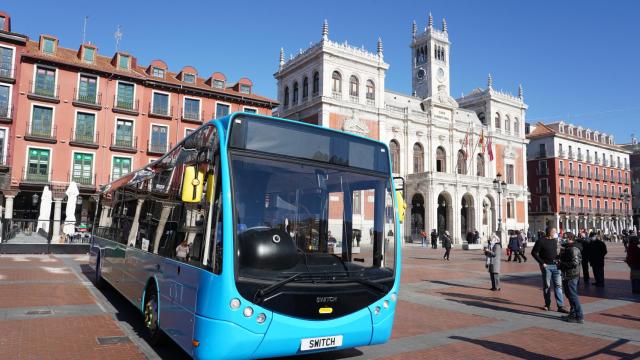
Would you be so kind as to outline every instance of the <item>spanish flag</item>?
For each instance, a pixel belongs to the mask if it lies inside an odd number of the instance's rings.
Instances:
[[[490,162],[491,161],[493,161],[494,157],[492,147],[492,138],[490,137],[487,144],[488,148],[488,153]]]
[[[482,152],[483,156],[486,150],[485,145],[484,133],[482,130],[478,143],[480,145],[481,149],[481,154]]]

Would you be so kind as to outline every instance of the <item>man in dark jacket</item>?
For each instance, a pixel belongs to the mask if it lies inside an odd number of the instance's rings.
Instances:
[[[579,248],[575,246],[573,234],[569,234],[567,237],[562,249],[560,250],[559,263],[559,267],[562,272],[563,289],[570,303],[570,308],[569,315],[564,318],[567,322],[576,323],[584,323],[584,317],[578,295],[578,284],[580,277],[580,272],[581,254]]]
[[[536,241],[531,253],[534,259],[539,263],[543,282],[543,292],[545,304],[544,310],[549,311],[551,303],[551,286],[553,285],[558,312],[565,313],[569,313],[564,307],[564,298],[562,290],[562,285],[561,274],[556,265],[557,253],[557,232],[555,228],[548,228],[544,237]]]
[[[580,249],[582,257],[582,270],[584,282],[585,285],[589,285],[590,276],[589,273],[589,267],[590,247],[592,242],[595,238],[595,233],[591,232],[588,236],[579,238],[574,244]]]
[[[445,260],[449,261],[451,246],[452,248],[452,240],[449,232],[445,231],[442,237],[442,245],[445,250],[444,257],[443,255],[443,260]]]
[[[604,267],[605,257],[607,253],[607,248],[606,244],[602,241],[600,237],[596,237],[595,241],[592,242],[589,247],[589,262],[591,265],[595,281],[594,285],[597,287],[604,287]]]
[[[519,254],[522,258],[525,263],[527,259],[525,252],[527,245],[527,239],[525,236],[524,231],[517,230],[518,245],[520,249],[520,250]]]
[[[433,229],[430,235],[431,237],[431,245],[433,249],[437,249],[437,246],[438,234],[436,230],[437,229]]]
[[[514,258],[514,261],[520,262],[522,261],[520,257],[520,247],[518,243],[518,237],[512,232],[510,232],[509,240],[508,244],[508,248],[510,251],[510,253],[508,257],[507,262],[511,262],[511,257],[513,254]]]

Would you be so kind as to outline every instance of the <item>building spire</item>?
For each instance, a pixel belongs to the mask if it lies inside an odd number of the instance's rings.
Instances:
[[[325,19],[323,23],[322,34],[322,39],[324,40],[328,40],[329,28],[329,27],[327,19]]]
[[[523,98],[523,88],[522,84],[519,84],[518,91],[518,98],[522,100]]]
[[[490,90],[492,88],[493,78],[492,80],[492,76],[489,72],[487,80],[487,86]]]
[[[415,20],[413,20],[412,27],[412,36],[414,40],[416,38],[417,30],[417,25]]]
[[[433,26],[433,17],[431,13],[432,12],[429,12],[428,21],[428,28],[432,28]]]
[[[377,43],[377,50],[378,56],[382,57],[383,55],[383,45],[381,37],[379,37]]]
[[[447,29],[447,25],[446,20],[444,17],[442,20],[442,30],[443,32],[447,32],[448,31]]]
[[[281,70],[284,66],[285,62],[285,56],[283,47],[282,46],[280,50],[279,61],[280,68]]]

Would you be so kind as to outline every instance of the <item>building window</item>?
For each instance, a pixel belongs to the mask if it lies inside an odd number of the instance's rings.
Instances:
[[[40,67],[38,66],[36,70],[36,77],[33,91],[35,94],[50,97],[56,97],[56,90],[55,86],[56,70],[48,68]]]
[[[0,129],[0,162],[3,164],[7,164],[6,157],[7,153],[7,149],[6,149],[8,138],[8,134],[7,136],[8,129]]]
[[[246,94],[250,94],[251,92],[251,86],[245,84],[241,84],[240,87],[240,93]]]
[[[184,111],[183,116],[185,119],[194,120],[200,120],[200,100],[198,99],[184,98]]]
[[[4,31],[5,29],[6,22],[6,18],[2,16],[0,16],[0,30]]]
[[[284,98],[283,105],[285,108],[289,106],[289,88],[287,85],[284,90]]]
[[[540,179],[539,182],[540,189],[539,189],[541,193],[545,194],[549,192],[548,189],[548,181],[545,177],[544,179]]]
[[[308,85],[309,87],[308,81],[308,77],[305,76],[303,80],[302,91],[302,97],[305,101],[308,97]]]
[[[369,100],[375,100],[375,86],[372,80],[368,80],[366,84],[366,99]]]
[[[507,218],[511,218],[509,219],[515,218],[515,200],[511,198],[506,200],[507,210]]]
[[[111,181],[118,179],[132,171],[131,170],[131,159],[124,157],[114,157],[113,160],[112,177]]]
[[[158,115],[163,115],[165,116],[169,114],[169,95],[167,94],[157,92],[153,92],[152,103],[153,101],[152,109],[152,113]]]
[[[476,176],[484,177],[485,175],[485,165],[484,156],[483,154],[479,154],[478,153],[476,162],[477,168]]]
[[[413,169],[414,173],[420,173],[424,171],[424,151],[422,145],[419,143],[415,143],[413,147]]]
[[[549,201],[548,197],[544,196],[540,198],[540,211],[543,212],[549,212]]]
[[[116,107],[118,108],[132,110],[134,109],[134,85],[129,83],[119,82],[118,81]]]
[[[446,153],[443,147],[438,147],[436,151],[436,171],[439,172],[446,172]]]
[[[84,185],[89,185],[93,184],[93,154],[89,153],[74,153],[73,158],[72,181]]]
[[[293,105],[295,106],[298,102],[298,94],[299,90],[298,86],[298,82],[294,82],[293,87],[292,104]]]
[[[512,164],[507,164],[506,167],[506,182],[509,184],[515,184],[515,180],[514,165]]]
[[[216,106],[216,118],[218,118],[223,117],[228,115],[230,110],[230,106],[226,104],[217,103]]]
[[[116,123],[116,128],[115,141],[114,145],[121,147],[132,148],[134,147],[133,142],[133,121],[127,120],[118,119]]]
[[[157,67],[153,67],[152,70],[152,76],[155,77],[160,78],[164,78],[165,74],[165,70]]]
[[[194,74],[186,73],[182,76],[184,82],[189,83],[195,83],[195,76]]]
[[[9,118],[11,117],[10,110],[10,95],[11,97],[10,87],[5,85],[0,85],[0,118]]]
[[[0,77],[13,78],[13,48],[4,47],[0,46]]]
[[[93,76],[80,75],[78,92],[76,100],[83,103],[92,104],[97,104],[97,78]]]
[[[37,181],[41,182],[49,180],[49,175],[50,167],[49,163],[50,159],[50,150],[46,149],[38,149],[31,148],[29,151],[28,160],[28,164],[26,176],[27,180],[33,181]]]
[[[127,55],[120,54],[119,57],[118,63],[118,67],[121,69],[129,69],[129,65],[130,57]]]
[[[185,137],[189,136],[191,134],[196,130],[194,129],[187,128],[186,130],[185,128]]]
[[[515,135],[519,135],[521,133],[519,132],[520,128],[519,121],[517,117],[515,117],[514,120],[513,127],[513,131]]]
[[[83,59],[84,61],[89,63],[93,63],[95,58],[95,49],[90,47],[84,47]]]
[[[76,116],[76,121],[74,133],[75,139],[73,140],[88,143],[94,143],[95,121],[95,114],[91,113],[78,112]]]
[[[318,95],[319,91],[319,83],[320,81],[319,72],[315,71],[313,75],[313,80],[312,91],[313,95]]]
[[[35,136],[50,137],[52,133],[53,112],[53,108],[35,105],[33,107],[32,119],[29,131],[29,135]]]
[[[506,132],[509,133],[510,133],[511,128],[510,119],[508,115],[506,116],[505,117],[505,127],[504,127]]]
[[[223,80],[214,79],[213,82],[215,88],[222,89],[224,88],[224,84],[225,84]]]
[[[350,96],[357,97],[359,96],[359,81],[357,77],[353,75],[350,78],[349,85],[350,83],[350,90],[349,92]]]
[[[332,92],[336,94],[341,94],[342,92],[342,86],[341,84],[342,80],[341,75],[338,71],[334,71],[332,75]]]
[[[246,108],[246,107],[242,110],[247,113],[252,113],[256,114],[257,113],[257,109],[251,108]]]
[[[55,40],[50,38],[45,38],[47,37],[43,38],[43,44],[42,51],[45,53],[49,54],[53,54],[55,51]]]
[[[501,118],[499,113],[496,113],[495,120],[494,124],[496,129],[500,129],[501,127]]]
[[[152,125],[151,132],[151,138],[149,146],[149,150],[153,152],[162,152],[162,153],[166,152],[168,143],[168,127],[159,125]]]
[[[353,191],[353,206],[352,213],[355,214],[361,214],[362,196],[362,191]]]
[[[457,173],[466,175],[467,173],[467,164],[466,160],[467,160],[466,152],[462,150],[459,150],[457,154]]]
[[[400,173],[400,149],[399,144],[396,140],[392,140],[389,145],[390,153],[391,153],[392,165],[392,172],[395,173]]]

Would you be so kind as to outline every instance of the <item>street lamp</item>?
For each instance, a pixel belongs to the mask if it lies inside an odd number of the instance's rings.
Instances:
[[[497,230],[500,235],[501,240],[502,238],[502,218],[501,203],[502,205],[501,196],[504,191],[506,193],[507,184],[504,180],[503,182],[501,173],[497,173],[496,178],[493,182],[494,190],[498,193],[498,228]]]
[[[629,193],[629,189],[625,189],[620,195],[620,199],[621,199],[625,207],[624,215],[625,223],[625,228],[627,225],[627,217],[629,214],[629,205],[628,203],[631,196]]]

